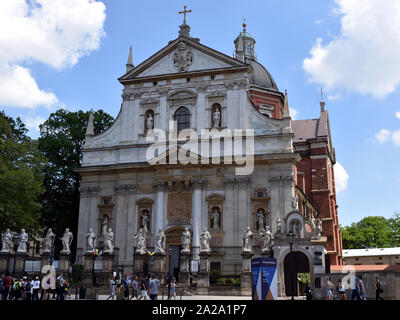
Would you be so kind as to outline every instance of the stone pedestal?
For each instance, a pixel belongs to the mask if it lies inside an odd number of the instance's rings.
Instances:
[[[103,255],[103,269],[102,271],[106,273],[112,273],[113,269],[113,266],[114,256],[115,255],[106,253],[104,254]]]
[[[134,256],[134,266],[133,271],[134,269],[134,274],[138,276],[139,277],[143,277],[148,270],[147,270],[149,263],[149,257],[146,255],[136,253],[132,256]],[[145,266],[145,265],[147,265],[146,269]]]
[[[196,292],[199,294],[208,294],[209,283],[210,271],[210,261],[209,263],[210,253],[208,252],[200,252],[200,260],[199,271],[197,275],[197,287]]]
[[[186,252],[181,252],[180,261],[179,284],[185,286],[189,286],[190,282],[190,262],[191,254]]]
[[[15,256],[15,276],[18,277],[22,276],[25,270],[25,263],[27,255],[26,253],[17,253]]]
[[[60,253],[59,260],[59,264],[58,269],[59,273],[64,273],[64,278],[69,273],[70,269],[70,253]]]
[[[2,275],[7,273],[9,269],[10,252],[0,252],[0,274]]]
[[[50,252],[42,252],[41,257],[41,270],[42,270],[44,266],[49,265],[50,265]]]
[[[83,271],[86,273],[92,273],[94,268],[94,263],[95,257],[94,255],[89,253],[85,253],[84,256],[84,267]]]
[[[245,252],[247,253],[242,253],[242,263],[241,284],[241,294],[244,295],[252,295],[252,284],[251,267],[251,263],[252,253],[249,253]]]
[[[166,272],[165,268],[166,266],[165,254],[159,253],[155,253],[154,256],[153,273],[159,277],[161,279],[162,279]]]

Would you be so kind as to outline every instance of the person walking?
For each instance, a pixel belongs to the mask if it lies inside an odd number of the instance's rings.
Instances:
[[[131,285],[132,287],[132,294],[131,299],[135,298],[138,299],[138,295],[139,283],[137,275],[133,280]]]
[[[168,300],[170,300],[170,291],[171,277],[169,272],[168,271],[165,277],[165,282],[167,290]]]
[[[39,300],[39,294],[40,286],[40,282],[38,277],[35,278],[35,279],[31,281],[32,300]]]
[[[120,291],[122,282],[119,273],[115,281],[116,283],[116,294],[118,300],[120,297]]]
[[[334,286],[332,282],[332,278],[330,277],[329,277],[326,282],[326,294],[327,300],[333,300],[333,290]]]
[[[306,300],[312,300],[313,298],[313,293],[311,288],[310,283],[307,283],[306,287],[305,288],[304,293],[306,296]]]
[[[360,291],[360,298],[363,300],[367,300],[367,297],[365,289],[364,282],[361,275],[359,275]]]
[[[116,293],[116,277],[113,277],[110,281],[110,296],[105,300],[109,300],[111,298],[113,301]]]
[[[383,291],[381,287],[381,283],[380,282],[379,277],[376,277],[376,285],[375,283],[376,291],[376,300],[383,300],[385,299],[380,296],[380,295]]]
[[[353,288],[352,286],[352,291],[351,300],[355,300],[353,299],[357,298],[357,300],[361,300],[360,291],[360,280],[358,275],[356,275],[354,281]]]
[[[160,282],[156,275],[152,275],[152,279],[150,281],[149,287],[150,299],[153,300],[157,300],[158,290],[159,292]]]
[[[0,277],[0,292],[1,298],[2,300],[6,300],[6,284],[5,275],[2,275],[1,279]]]
[[[339,294],[339,300],[347,300],[346,294],[346,290],[342,280],[341,278],[338,283],[337,290]]]
[[[129,284],[129,280],[128,275],[125,275],[125,276],[122,283],[123,285],[124,296],[124,300],[129,300],[129,288],[130,290]]]
[[[139,298],[140,301],[143,297],[143,300],[146,300],[147,298],[147,293],[149,285],[148,278],[149,277],[145,276],[146,277],[141,280],[140,288],[141,286],[141,296]]]
[[[24,287],[25,296],[25,300],[26,300],[30,301],[32,297],[32,293],[31,295],[32,290],[31,283],[30,279],[27,279]]]
[[[57,300],[62,301],[64,300],[64,280],[62,272],[57,279],[56,284],[57,296]]]
[[[169,289],[169,298],[167,299],[172,299],[172,296],[175,301],[176,299],[176,279],[174,276],[170,282]]]

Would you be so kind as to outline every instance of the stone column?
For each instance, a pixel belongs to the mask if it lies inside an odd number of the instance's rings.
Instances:
[[[69,273],[70,267],[70,253],[60,253],[58,271],[64,273]],[[64,274],[64,279],[66,276],[66,274]]]
[[[210,261],[209,263],[210,253],[208,252],[200,252],[200,261],[199,272],[197,276],[197,293],[202,294],[208,294],[209,283],[210,269]]]
[[[251,265],[252,253],[243,252],[242,255],[242,263],[241,284],[241,294],[244,295],[251,295],[252,293],[252,286],[251,269]]]
[[[191,257],[190,253],[185,253],[181,252],[180,261],[179,284],[186,286],[189,286],[190,282],[190,267],[189,265],[190,261],[190,257]]]
[[[162,278],[166,272],[166,255],[162,253],[155,253],[153,257],[154,257],[153,269],[153,273],[157,275],[161,280]]]
[[[153,215],[154,220],[153,223],[154,228],[152,231],[153,234],[157,234],[158,230],[158,228],[163,227],[163,220],[164,200],[164,196],[165,182],[163,181],[158,181],[153,184],[153,188],[156,193],[156,210],[155,215]]]
[[[201,209],[202,205],[201,200],[201,193],[202,189],[205,185],[206,181],[201,179],[192,181],[194,190],[193,193],[193,199],[192,222],[192,233],[193,231],[192,240],[193,260],[200,260],[199,252],[200,254],[200,241],[201,219]]]
[[[0,252],[0,271],[1,275],[5,274],[8,272],[9,268],[10,253],[8,252]]]

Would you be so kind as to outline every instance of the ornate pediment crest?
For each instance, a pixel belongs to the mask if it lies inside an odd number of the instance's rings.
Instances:
[[[178,47],[175,51],[173,56],[174,66],[177,68],[178,72],[187,71],[188,67],[192,64],[193,60],[193,54],[190,48],[183,42],[182,42],[180,43],[179,43]]]

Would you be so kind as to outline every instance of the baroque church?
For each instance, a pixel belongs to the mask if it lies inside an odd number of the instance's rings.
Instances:
[[[310,273],[313,285],[318,287],[318,275],[329,271],[329,266],[342,264],[341,235],[338,222],[334,175],[335,153],[331,139],[328,113],[322,100],[320,119],[296,120],[291,119],[287,93],[281,92],[268,70],[256,59],[255,40],[246,30],[246,23],[234,41],[235,53],[232,57],[208,47],[192,36],[185,19],[179,30],[179,37],[135,67],[131,47],[125,73],[118,79],[123,86],[121,110],[109,129],[97,135],[93,134],[93,117],[89,121],[83,151],[81,167],[76,169],[81,176],[79,225],[77,245],[77,259],[84,259],[88,249],[86,236],[90,229],[97,234],[100,246],[109,227],[113,231],[114,254],[113,268],[124,273],[134,272],[137,243],[136,235],[142,228],[146,232],[148,252],[154,251],[156,233],[161,228],[165,234],[165,271],[179,277],[182,244],[180,239],[186,227],[191,232],[190,277],[196,278],[196,261],[199,261],[201,232],[206,228],[211,234],[210,271],[217,270],[223,275],[238,276],[243,272],[243,252],[244,232],[248,226],[253,234],[251,241],[253,258],[261,255],[262,241],[259,231],[268,228],[273,236],[272,255],[277,260],[278,296],[289,294],[289,263],[290,249],[287,235],[290,230],[295,236],[292,253],[295,263],[295,273]],[[167,137],[171,131],[179,133],[189,129],[200,136],[205,129],[221,132],[252,129],[253,135],[243,144],[252,144],[252,171],[245,174],[238,174],[238,163],[225,159],[217,164],[203,149],[188,147],[187,138],[177,139],[154,152],[149,152],[152,144],[147,134],[155,129],[166,132]],[[145,273],[152,270],[151,259],[142,266]],[[179,153],[187,157],[186,164],[176,160]],[[228,152],[222,144],[221,150]]]

